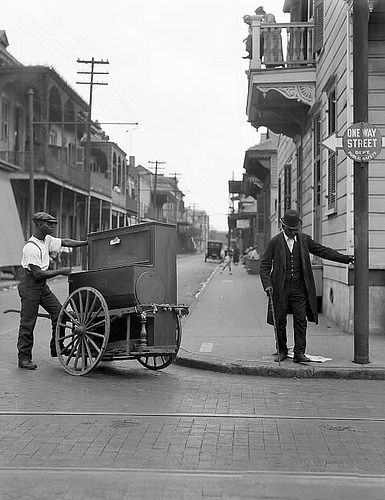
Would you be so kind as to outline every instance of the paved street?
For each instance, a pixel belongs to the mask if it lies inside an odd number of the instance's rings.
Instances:
[[[17,321],[9,315],[1,318],[2,353],[0,360],[2,387],[0,394],[0,498],[26,498],[47,499],[120,498],[161,499],[229,498],[238,499],[273,498],[298,499],[326,498],[383,499],[385,455],[383,380],[366,380],[273,378],[219,373],[173,365],[162,372],[151,372],[134,361],[104,363],[86,377],[72,377],[64,372],[57,360],[48,357],[49,321],[39,320],[34,357],[39,366],[33,373],[16,368],[15,345]],[[212,272],[212,267],[202,267],[199,256],[180,260],[179,285],[192,302],[198,286]],[[1,310],[13,303],[15,290],[0,292]],[[56,280],[51,286],[60,295],[65,293],[65,280]]]

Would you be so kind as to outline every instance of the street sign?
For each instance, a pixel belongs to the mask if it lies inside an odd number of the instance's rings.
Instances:
[[[368,123],[361,122],[352,125],[346,130],[343,136],[342,141],[343,148],[347,156],[353,160],[359,162],[365,162],[370,161],[377,157],[380,153],[382,148],[382,138],[380,130],[376,127]]]
[[[236,220],[236,228],[239,229],[246,229],[250,228],[250,223],[249,219],[240,219]]]
[[[368,123],[357,123],[351,125],[345,132],[343,136],[338,136],[334,133],[327,137],[321,144],[330,150],[335,152],[339,149],[344,149],[344,151],[348,157],[355,161],[362,162],[370,161],[377,157],[385,145],[385,137],[382,137],[378,128]]]

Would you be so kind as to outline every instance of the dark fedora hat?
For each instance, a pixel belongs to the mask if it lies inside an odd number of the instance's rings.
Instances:
[[[56,223],[58,222],[56,218],[53,216],[45,212],[37,212],[32,215],[32,220],[35,222],[45,222]]]
[[[302,222],[297,211],[295,210],[287,210],[281,220],[282,224],[289,229],[298,230]]]
[[[263,7],[261,6],[260,6],[255,10],[255,14],[258,15],[265,15],[266,13]]]

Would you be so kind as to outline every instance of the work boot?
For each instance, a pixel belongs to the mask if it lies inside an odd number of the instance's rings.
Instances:
[[[18,367],[24,369],[33,370],[37,368],[37,365],[30,360],[26,359],[22,360],[19,360]]]

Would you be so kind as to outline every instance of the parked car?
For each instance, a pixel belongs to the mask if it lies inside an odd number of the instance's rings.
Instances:
[[[207,246],[207,250],[205,256],[205,263],[209,259],[217,260],[221,260],[221,253],[223,245],[224,244],[220,241],[208,241]]]

